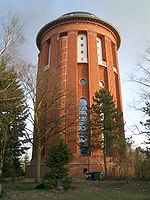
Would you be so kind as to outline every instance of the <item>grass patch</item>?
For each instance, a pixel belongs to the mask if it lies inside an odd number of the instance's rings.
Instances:
[[[150,181],[127,181],[115,180],[93,181],[88,181],[81,179],[79,180],[75,180],[73,181],[74,187],[73,186],[74,189],[66,191],[66,192],[54,190],[39,190],[35,189],[35,183],[29,183],[20,181],[12,182],[5,182],[3,185],[3,190],[4,190],[2,199],[7,200],[42,200],[40,199],[47,200],[92,200],[100,200],[98,199],[105,200],[149,200],[150,198]]]

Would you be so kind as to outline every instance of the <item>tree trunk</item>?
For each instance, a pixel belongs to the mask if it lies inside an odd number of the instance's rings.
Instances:
[[[6,145],[6,140],[4,140],[3,143],[2,147],[1,145],[0,154],[0,176],[2,176],[2,170],[4,161],[4,157]]]
[[[40,181],[41,176],[40,172],[41,164],[41,150],[40,146],[37,146],[36,149],[36,182],[39,183]]]
[[[0,155],[0,176],[2,176],[2,173],[3,161],[2,155]],[[0,154],[1,154],[1,153],[0,152]]]
[[[4,160],[4,156],[6,148],[6,144],[8,139],[7,132],[7,126],[5,132],[3,129],[1,141],[0,146],[1,144],[0,151],[0,177],[2,175],[2,171]]]
[[[90,169],[90,159],[88,154],[88,169],[87,169],[89,173]]]
[[[106,150],[104,148],[103,152],[104,156],[104,165],[105,177],[107,177],[107,163],[106,154]]]
[[[104,135],[104,144],[103,151],[104,163],[105,177],[107,177],[107,162],[106,149],[106,135]]]

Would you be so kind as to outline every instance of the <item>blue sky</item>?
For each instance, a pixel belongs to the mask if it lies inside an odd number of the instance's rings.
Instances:
[[[122,39],[121,44],[119,51],[119,62],[121,78],[122,92],[123,97],[124,117],[127,125],[129,128],[132,124],[132,121],[137,123],[140,119],[140,115],[131,110],[130,106],[136,97],[135,88],[132,83],[128,83],[128,75],[135,70],[138,59],[138,53],[143,52],[145,48],[148,40],[150,41],[150,0],[127,0],[125,1],[117,0],[54,0],[0,0],[0,18],[6,15],[10,12],[15,13],[19,16],[24,24],[24,33],[26,41],[22,47],[22,54],[24,55],[25,59],[35,64],[37,63],[37,58],[38,50],[35,42],[37,34],[41,27],[50,21],[68,12],[75,11],[85,11],[90,12],[101,18],[106,20],[114,25],[119,31]],[[136,143],[139,145],[143,139],[139,136],[135,136]],[[127,135],[130,135],[130,131],[127,129]]]

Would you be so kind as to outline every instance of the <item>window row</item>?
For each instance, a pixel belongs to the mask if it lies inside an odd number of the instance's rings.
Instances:
[[[85,85],[86,85],[87,82],[86,79],[80,79],[80,81],[79,81],[82,86]],[[103,81],[99,81],[99,85],[102,89],[103,87],[104,89],[105,85]]]
[[[86,34],[78,34],[77,45],[77,62],[80,63],[87,63],[88,61],[88,57],[87,42],[87,38]],[[97,55],[97,59],[98,65],[106,66],[106,59],[105,50],[104,37],[100,37],[102,36],[96,38]],[[49,68],[51,60],[51,52],[52,52],[51,48],[51,44],[50,40],[48,40],[46,46],[46,52],[45,56],[46,58],[46,62],[45,66],[46,66],[44,70],[46,70]],[[65,34],[60,37],[59,44],[59,49],[67,48],[67,35]],[[117,64],[116,57],[116,55],[115,45],[112,41],[111,45],[112,53],[113,65],[116,69]],[[66,60],[66,54],[65,52],[61,59],[62,60]]]

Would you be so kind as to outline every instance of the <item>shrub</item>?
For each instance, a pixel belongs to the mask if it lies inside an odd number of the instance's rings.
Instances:
[[[43,180],[47,188],[58,188],[62,183],[62,187],[65,189],[69,189],[71,185],[71,178],[68,177],[68,168],[65,166],[71,161],[72,155],[72,154],[68,146],[63,140],[59,140],[58,142],[52,145],[51,146],[49,150],[48,157],[46,164],[49,168],[50,169],[49,173],[46,174]]]

